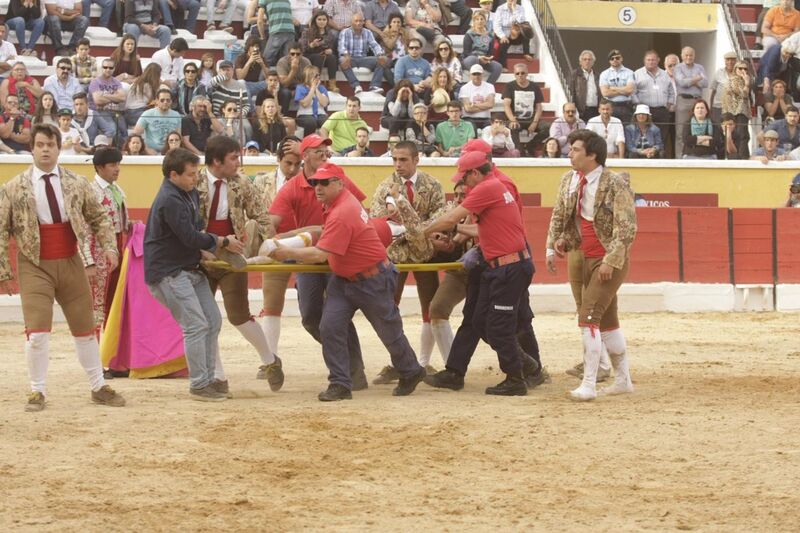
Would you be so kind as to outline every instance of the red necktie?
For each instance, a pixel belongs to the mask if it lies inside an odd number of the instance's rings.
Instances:
[[[576,171],[576,174],[579,178],[578,192],[578,196],[576,210],[576,214],[579,218],[582,216],[581,211],[581,203],[584,189],[588,182],[587,178],[582,172]]]
[[[222,182],[223,181],[218,179],[215,183],[215,189],[211,204],[209,216],[209,220],[217,220],[217,212],[220,198],[220,194]]]
[[[61,214],[55,192],[50,180],[50,178],[55,176],[55,174],[51,173],[43,175],[43,179],[45,180],[45,191],[53,223],[57,224],[62,222]]]
[[[413,185],[412,181],[409,179],[405,181],[406,190],[407,192],[407,196],[409,203],[413,204],[414,196],[414,192]]]

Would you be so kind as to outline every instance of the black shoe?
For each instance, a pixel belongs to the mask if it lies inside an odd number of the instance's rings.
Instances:
[[[541,365],[531,356],[526,353],[522,354],[522,374],[524,379],[526,379],[540,371]]]
[[[550,383],[551,380],[548,371],[544,368],[540,368],[538,372],[524,378],[529,390],[530,390],[539,386],[546,383]]]
[[[113,371],[109,369],[104,369],[103,374],[103,376],[105,380],[109,380],[114,378]]]
[[[129,376],[130,370],[109,370],[110,373],[113,378],[128,378]]]
[[[417,386],[427,375],[427,373],[423,367],[420,367],[411,377],[400,377],[398,386],[393,389],[392,394],[394,396],[406,396],[411,394]]]
[[[351,374],[352,386],[352,391],[359,391],[368,389],[368,381],[364,370],[363,368]]]
[[[457,391],[463,389],[464,385],[464,377],[449,369],[445,369],[435,374],[426,376],[423,381],[430,386],[438,388],[445,388]]]
[[[177,30],[173,27],[169,27],[171,35],[173,35],[173,36],[178,34]]]
[[[512,376],[508,375],[505,380],[497,385],[491,387],[487,387],[485,391],[486,395],[517,396],[522,396],[527,395],[528,390],[524,380],[521,376]]]
[[[352,399],[351,391],[342,385],[334,384],[329,384],[328,389],[318,394],[318,399],[324,402],[328,402]]]

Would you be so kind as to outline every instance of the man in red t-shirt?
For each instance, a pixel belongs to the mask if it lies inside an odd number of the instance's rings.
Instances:
[[[298,148],[303,161],[303,167],[300,173],[285,184],[276,195],[270,207],[269,211],[273,225],[281,232],[313,225],[323,225],[323,206],[317,200],[314,189],[307,181],[328,158],[331,141],[314,134],[305,137]],[[331,274],[309,273],[298,273],[295,279],[302,324],[315,340],[322,342],[319,331],[326,288]],[[351,320],[347,327],[348,335],[348,349],[353,382],[353,390],[362,390],[368,387],[358,335]],[[359,202],[367,197],[352,181],[345,177],[341,182]]]
[[[513,196],[502,182],[491,177],[492,165],[483,152],[468,152],[459,158],[454,182],[463,181],[471,190],[462,204],[435,221],[426,229],[426,233],[448,230],[469,214],[477,221],[478,236],[487,267],[480,277],[480,285],[474,304],[474,311],[470,318],[465,314],[465,321],[472,317],[472,326],[490,345],[497,353],[501,369],[507,378],[497,385],[486,389],[486,394],[499,395],[527,395],[527,389],[522,370],[522,361],[525,357],[516,339],[520,294],[527,293],[534,271],[533,265],[525,237],[521,214]],[[454,368],[449,360],[445,370],[458,375],[458,369]],[[463,382],[463,373],[458,376]]]
[[[400,373],[399,385],[392,391],[394,396],[410,395],[426,374],[425,369],[418,364],[416,356],[405,335],[401,318],[393,297],[398,272],[387,258],[386,249],[358,199],[347,188],[347,179],[341,167],[325,162],[307,182],[314,190],[316,197],[324,206],[322,234],[314,247],[290,248],[279,245],[271,256],[278,260],[292,259],[305,263],[322,263],[327,261],[333,273],[328,284],[326,298],[319,327],[325,363],[329,370],[329,388],[319,394],[320,401],[334,401],[352,398],[352,384],[350,362],[346,354],[349,342],[346,328],[359,308],[367,318],[390,353],[392,364]]]

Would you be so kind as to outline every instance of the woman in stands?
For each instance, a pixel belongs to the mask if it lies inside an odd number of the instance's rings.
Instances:
[[[257,120],[252,139],[259,144],[260,151],[266,152],[270,155],[274,155],[280,142],[286,135],[286,128],[283,121],[277,101],[271,98],[267,98],[262,103],[257,113]],[[307,70],[314,67],[308,67]]]
[[[471,27],[464,36],[463,45],[462,61],[464,69],[467,70],[475,64],[480,64],[484,70],[489,72],[488,83],[495,83],[500,76],[503,68],[499,62],[494,60],[493,52],[494,48],[494,39],[492,34],[486,29],[486,17],[482,11],[475,11],[472,16]]]
[[[409,124],[405,130],[405,140],[415,142],[420,153],[426,156],[433,157],[440,157],[441,153],[436,149],[435,126],[428,121],[428,107],[422,103],[417,103],[413,108],[413,121]]]
[[[380,122],[383,128],[389,129],[389,135],[395,135],[402,131],[413,122],[412,111],[414,104],[419,103],[419,98],[414,90],[413,83],[407,79],[401,79],[396,84],[394,88],[390,89],[386,96]]]
[[[409,0],[406,5],[405,14],[405,23],[407,27],[413,29],[420,37],[423,42],[423,48],[426,42],[434,45],[438,42],[438,38],[444,34],[441,26],[442,18],[442,14],[438,0]]]
[[[449,40],[441,40],[437,46],[434,58],[431,64],[432,71],[436,71],[440,67],[447,69],[450,73],[452,78],[458,87],[463,83],[463,71],[461,63]]]
[[[181,132],[177,131],[171,131],[168,135],[165,141],[164,146],[161,152],[161,155],[166,155],[170,151],[177,148],[184,147]]]
[[[114,67],[113,76],[122,83],[133,84],[142,74],[142,70],[141,61],[137,51],[137,42],[135,37],[130,34],[124,34],[118,47],[110,54],[110,59],[114,61],[115,69]]]
[[[201,65],[198,74],[198,81],[205,86],[208,91],[212,91],[212,83],[211,81],[213,77],[217,76],[216,61],[214,54],[209,51],[201,56]]]
[[[381,34],[382,43],[387,55],[391,62],[389,67],[393,68],[398,59],[406,55],[406,45],[411,36],[407,28],[404,27],[403,18],[399,13],[394,13],[389,16],[387,24]]]
[[[749,74],[747,62],[737,60],[733,75],[729,77],[724,89],[722,99],[722,114],[729,113],[735,117],[737,135],[745,144],[740,146],[740,153],[743,159],[749,159],[749,123],[751,116],[751,78]]]
[[[17,36],[18,43],[21,49],[19,55],[26,56],[36,56],[35,47],[45,28],[45,22],[41,0],[10,0],[5,18],[7,28],[8,32],[14,31]],[[30,38],[26,40],[26,29],[31,31]]]
[[[698,99],[693,108],[690,120],[685,126],[683,135],[684,141],[684,159],[716,159],[723,148],[723,136],[720,128],[712,123],[709,106],[705,100]]]
[[[21,62],[16,62],[11,69],[11,75],[0,84],[0,102],[5,103],[9,94],[16,94],[19,98],[19,110],[25,115],[31,115],[35,110],[37,98],[44,92],[38,81],[29,75],[25,64]]]
[[[782,80],[778,79],[771,82],[771,92],[764,94],[763,115],[763,122],[765,126],[776,120],[780,120],[785,118],[785,113],[788,107],[795,105],[791,96],[787,92],[787,84]]]
[[[327,13],[320,8],[313,12],[310,26],[303,32],[300,42],[304,54],[317,69],[319,73],[327,69],[328,76],[327,87],[328,91],[339,92],[336,83],[336,76],[338,65],[336,54],[338,44],[334,33],[328,24],[329,20]]]
[[[512,44],[522,46],[524,59],[531,62],[533,58],[530,54],[530,41],[533,37],[532,27],[526,16],[523,8],[517,0],[507,0],[506,4],[501,5],[496,9],[494,18],[493,29],[496,38],[497,60],[505,69],[508,49]]]
[[[329,94],[326,88],[321,83],[319,70],[316,66],[306,67],[304,74],[304,82],[296,87],[294,99],[298,107],[296,118],[297,126],[302,127],[305,135],[316,133],[322,126],[327,119],[327,107],[329,103]]]
[[[562,158],[561,147],[559,140],[553,137],[548,137],[543,143],[544,150],[540,158]]]
[[[433,70],[431,82],[430,99],[426,103],[430,106],[428,112],[428,117],[432,123],[437,124],[448,119],[446,112],[447,104],[452,100],[456,100],[456,84],[451,72],[446,68],[440,67]]]
[[[634,112],[634,122],[625,127],[626,151],[626,158],[633,158],[654,159],[661,158],[664,150],[663,142],[659,128],[653,124],[649,106],[641,104],[638,104]]]
[[[142,113],[151,105],[159,88],[161,81],[161,67],[156,63],[150,63],[144,70],[142,74],[132,85],[127,95],[125,111],[125,119],[128,127],[133,127],[137,122]]]
[[[222,106],[222,121],[224,128],[222,135],[235,139],[242,148],[253,136],[253,129],[250,123],[246,118],[242,120],[238,102],[233,100],[228,100]]]
[[[142,136],[137,134],[131,134],[128,138],[123,147],[122,151],[124,155],[136,156],[141,155],[157,155],[157,152],[151,149],[147,148],[144,140]]]
[[[57,109],[55,105],[54,95],[48,91],[44,91],[37,101],[36,107],[32,122],[33,125],[40,124],[50,124],[58,127]]]

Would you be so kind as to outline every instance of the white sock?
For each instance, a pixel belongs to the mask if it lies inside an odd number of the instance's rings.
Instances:
[[[391,220],[387,220],[387,223],[390,228],[391,233],[392,237],[397,237],[402,235],[406,233],[406,228],[403,224],[399,224]]]
[[[46,378],[49,361],[49,346],[50,332],[42,332],[40,333],[30,333],[25,344],[25,350],[28,366],[31,389],[34,392],[46,393]]]
[[[448,319],[431,319],[431,325],[432,331],[435,341],[444,363],[446,365],[454,337],[452,328]]]
[[[277,354],[281,328],[281,316],[272,316],[268,315],[263,317],[262,326],[269,348],[273,354]]]
[[[236,327],[242,335],[257,351],[264,365],[272,364],[275,360],[274,355],[267,341],[267,339],[261,327],[252,319]]]
[[[428,365],[430,361],[434,345],[434,338],[432,330],[431,323],[423,321],[421,333],[421,341],[419,357],[419,364],[424,367]]]
[[[610,359],[615,372],[615,379],[613,387],[607,388],[607,392],[633,392],[633,387],[630,375],[628,360],[626,354],[627,348],[625,338],[621,328],[602,333],[602,338],[604,343],[608,348]]]
[[[601,353],[599,364],[599,369],[604,370],[602,371],[610,372],[611,368],[611,362],[609,358],[609,353],[605,343],[603,343]]]
[[[584,368],[583,379],[580,386],[570,393],[573,399],[584,401],[591,400],[596,397],[596,379],[602,348],[602,339],[598,328],[594,327],[582,327],[581,328],[584,350]]]
[[[226,381],[226,377],[223,365],[220,356],[219,347],[217,346],[215,357],[214,379],[221,381]]]
[[[84,369],[89,379],[91,390],[96,391],[106,384],[103,375],[103,369],[99,352],[99,346],[96,337],[92,335],[81,337],[73,337],[79,362]]]

